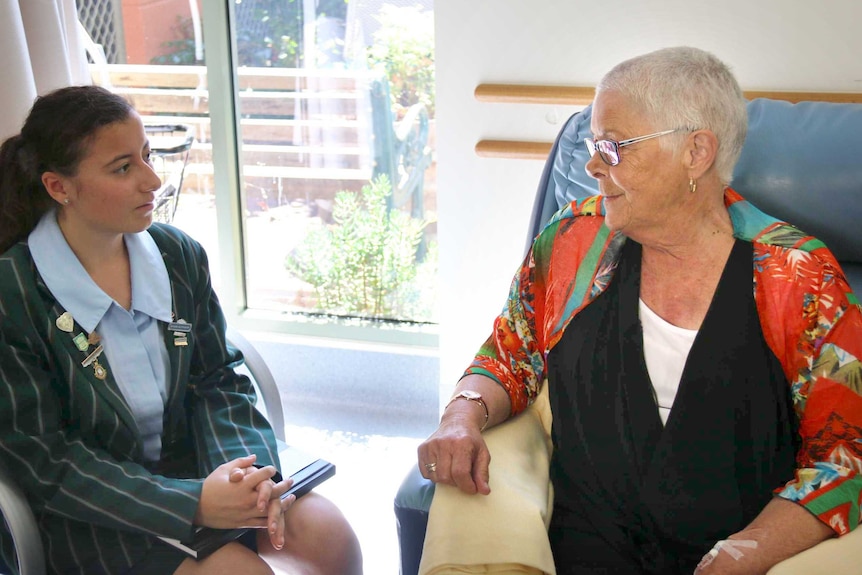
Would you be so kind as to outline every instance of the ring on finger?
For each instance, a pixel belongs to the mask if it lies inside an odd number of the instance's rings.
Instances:
[[[430,462],[432,463],[427,463],[425,464],[425,468],[427,472],[432,473],[436,472],[437,463],[435,462]]]

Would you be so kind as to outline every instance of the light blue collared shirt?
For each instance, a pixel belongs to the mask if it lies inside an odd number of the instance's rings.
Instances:
[[[151,236],[146,232],[123,235],[130,261],[132,297],[131,310],[126,310],[105,293],[91,278],[68,245],[56,220],[56,212],[52,210],[43,216],[28,238],[29,247],[36,266],[47,286],[59,303],[88,334],[95,331],[100,335],[107,363],[134,416],[144,442],[144,459],[154,462],[160,458],[164,408],[167,398],[167,380],[170,367],[169,358],[158,321],[168,322],[172,321],[170,280],[159,250]],[[91,347],[80,355],[82,360],[95,348]]]

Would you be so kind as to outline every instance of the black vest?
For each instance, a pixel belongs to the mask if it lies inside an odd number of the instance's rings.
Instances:
[[[555,450],[550,468],[556,499],[550,534],[558,573],[689,574],[714,543],[745,527],[771,499],[773,490],[793,477],[797,447],[797,419],[793,411],[788,384],[780,364],[765,342],[755,304],[752,279],[753,246],[737,239],[706,316],[688,356],[667,425],[663,427],[644,359],[642,329],[637,316],[642,246],[630,240],[625,244],[617,270],[609,288],[574,318],[548,358],[549,394],[553,416],[552,432]]]

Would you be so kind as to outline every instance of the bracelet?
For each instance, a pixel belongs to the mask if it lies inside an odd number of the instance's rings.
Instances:
[[[475,402],[482,406],[484,413],[484,422],[480,428],[480,432],[484,431],[489,421],[489,411],[487,405],[481,395],[477,392],[470,390],[463,390],[452,397],[446,405],[444,409],[449,407],[455,400],[462,399]]]

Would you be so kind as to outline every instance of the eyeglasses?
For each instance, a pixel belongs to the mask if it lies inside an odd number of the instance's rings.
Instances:
[[[620,153],[620,148],[633,144],[679,131],[679,129],[673,129],[624,140],[619,142],[611,140],[594,140],[591,138],[584,138],[586,146],[591,157],[597,152],[605,163],[611,166],[615,166],[619,164],[621,160]]]

